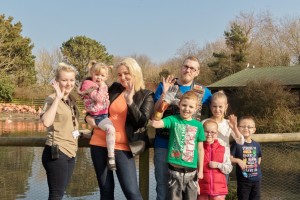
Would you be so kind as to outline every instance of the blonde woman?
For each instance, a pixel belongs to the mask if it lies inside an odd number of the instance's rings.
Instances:
[[[42,157],[42,162],[47,174],[47,179],[49,190],[49,200],[55,199],[55,200],[63,198],[64,192],[68,184],[75,165],[75,159],[78,146],[78,139],[79,135],[78,128],[78,120],[79,114],[74,97],[70,95],[71,91],[74,90],[77,71],[74,67],[64,63],[60,63],[56,72],[55,80],[51,83],[56,92],[46,98],[41,115],[41,120],[46,128],[47,126],[47,138]]]
[[[126,58],[116,66],[118,82],[113,83],[108,90],[110,102],[111,102],[109,109],[109,117],[115,127],[116,133],[115,149],[116,173],[123,192],[127,199],[134,200],[141,200],[142,198],[138,187],[134,155],[140,154],[148,145],[147,126],[148,121],[152,113],[154,105],[152,92],[145,89],[145,86],[141,69],[137,62],[132,58]],[[88,116],[86,117],[87,122],[95,127],[94,132],[90,141],[91,149],[91,154],[99,186],[101,199],[114,199],[114,184],[113,171],[108,170],[106,163],[104,162],[107,157],[107,153],[106,134],[96,126],[92,117]]]

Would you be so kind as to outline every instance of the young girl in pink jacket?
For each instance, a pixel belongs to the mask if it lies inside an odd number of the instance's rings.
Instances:
[[[81,84],[80,89],[78,92],[83,100],[84,106],[88,114],[94,118],[96,123],[98,127],[106,132],[106,141],[108,153],[108,162],[107,160],[108,169],[112,170],[116,170],[115,157],[114,149],[115,147],[115,129],[111,121],[108,117],[108,109],[110,103],[108,93],[108,87],[105,82],[108,78],[108,69],[112,67],[107,65],[103,63],[98,63],[95,61],[90,61],[88,65],[89,72],[91,77],[86,78]]]

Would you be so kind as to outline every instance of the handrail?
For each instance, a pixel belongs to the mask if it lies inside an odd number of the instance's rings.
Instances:
[[[45,144],[46,138],[36,137],[37,138],[31,137],[0,137],[0,146],[18,146],[37,147],[41,147],[45,146]],[[272,142],[300,142],[300,132],[297,132],[293,133],[279,133],[259,134],[254,134],[252,137],[255,141],[263,143]],[[89,139],[85,138],[83,138],[79,140],[79,147],[89,147]],[[154,138],[150,139],[150,143],[153,144],[153,139]],[[150,146],[153,147],[153,145]]]

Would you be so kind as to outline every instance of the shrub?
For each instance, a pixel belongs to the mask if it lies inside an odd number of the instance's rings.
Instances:
[[[299,118],[300,114],[297,108],[299,100],[298,96],[292,93],[288,89],[281,86],[279,82],[274,81],[270,80],[259,80],[257,81],[252,81],[247,84],[246,87],[238,89],[233,95],[234,100],[235,104],[231,106],[237,111],[235,113],[239,116],[251,115],[255,117],[257,125],[257,132],[261,133],[272,132],[270,133],[290,132],[299,131]]]
[[[0,80],[0,99],[5,101],[10,102],[12,101],[13,97],[12,95],[14,90],[14,86],[11,83],[4,79]]]
[[[237,197],[237,193],[236,186],[232,187],[231,187],[229,183],[228,190],[228,194],[226,196],[226,200],[237,200],[238,198]]]
[[[16,88],[13,94],[14,98],[27,99],[43,99],[47,96],[53,92],[54,92],[54,89],[49,85],[50,86],[45,86],[33,85],[29,87],[22,87]]]

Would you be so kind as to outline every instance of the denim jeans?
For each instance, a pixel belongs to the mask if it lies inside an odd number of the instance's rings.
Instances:
[[[198,179],[197,171],[195,168],[195,171],[191,172],[179,172],[169,169],[169,173],[168,192],[168,199],[171,200],[188,200],[197,199],[197,195]]]
[[[143,200],[138,186],[135,162],[134,158],[131,152],[127,151],[115,150],[116,169],[117,167],[116,173],[121,187],[124,194],[127,199],[132,200]],[[91,155],[93,163],[96,173],[98,183],[100,191],[100,196],[101,200],[114,200],[114,190],[115,186],[114,182],[113,171],[108,170],[107,165],[107,148],[98,146],[91,145]]]
[[[165,148],[154,148],[154,160],[155,172],[156,186],[157,200],[167,200],[168,188],[168,178],[169,176],[168,169],[169,171],[167,159],[168,150]]]
[[[108,118],[108,114],[103,114],[99,115],[89,115],[92,116],[95,120],[96,125],[98,125],[103,119]]]
[[[49,195],[48,199],[51,200],[59,200],[63,198],[64,192],[69,182],[74,169],[75,163],[75,157],[71,158],[61,152],[59,154],[59,158],[54,160],[51,157],[51,147],[47,145],[46,145],[43,152],[42,157],[42,162],[45,169],[46,170],[48,186],[49,190]]]

